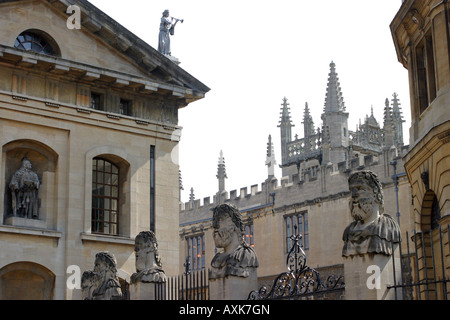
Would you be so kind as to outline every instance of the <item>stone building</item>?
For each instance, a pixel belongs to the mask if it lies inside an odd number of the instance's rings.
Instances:
[[[408,70],[409,77],[411,105],[410,149],[404,157],[404,164],[408,180],[412,187],[413,207],[413,218],[420,242],[419,271],[416,281],[433,281],[450,278],[450,251],[448,238],[450,218],[450,166],[449,162],[450,148],[450,53],[449,49],[450,39],[449,22],[450,7],[447,1],[429,0],[405,0],[392,22],[390,26],[399,62]],[[429,293],[443,299],[443,291],[440,289]],[[423,259],[423,252],[427,252],[427,260]],[[431,261],[431,251],[436,259]]]
[[[178,237],[178,230],[171,227],[179,224],[179,175],[177,145],[182,131],[178,124],[178,109],[204,97],[210,89],[87,1],[50,1],[46,0],[14,1],[0,1],[0,148],[0,299],[81,299],[81,294],[76,279],[77,273],[90,269],[98,251],[111,251],[117,259],[118,276],[123,285],[135,271],[134,238],[140,231],[151,230],[157,234],[163,264],[168,275],[178,275],[179,247],[172,242]],[[73,287],[66,284],[69,275],[74,275]]]
[[[404,145],[400,98],[395,94],[381,102],[379,107],[384,109],[384,118],[382,124],[376,120],[372,111],[354,131],[348,128],[348,117],[335,63],[331,61],[322,116],[322,124],[316,128],[310,113],[310,107],[306,102],[303,119],[303,138],[293,135],[294,122],[291,118],[288,100],[284,98],[281,105],[281,113],[278,125],[280,132],[282,177],[279,181],[274,175],[275,157],[271,135],[269,136],[266,163],[268,170],[267,178],[261,185],[257,184],[228,192],[225,186],[226,172],[224,155],[220,154],[217,174],[219,189],[212,198],[196,199],[192,188],[189,202],[181,204],[180,219],[180,273],[186,264],[192,270],[207,268],[216,250],[213,245],[211,220],[213,208],[222,203],[232,204],[240,209],[246,224],[246,240],[256,251],[259,261],[258,276],[260,284],[271,284],[271,280],[280,273],[286,271],[286,257],[292,245],[291,235],[302,233],[302,244],[307,256],[308,264],[324,273],[343,274],[342,237],[343,231],[351,221],[349,210],[350,193],[347,178],[352,171],[366,169],[374,171],[378,176],[384,188],[385,211],[401,223],[402,231],[414,228],[411,219],[412,211],[410,186],[404,172],[402,158],[408,151],[408,146]],[[393,178],[394,173],[393,160],[397,160],[395,178],[399,180],[398,199],[401,214],[397,215],[397,200]]]

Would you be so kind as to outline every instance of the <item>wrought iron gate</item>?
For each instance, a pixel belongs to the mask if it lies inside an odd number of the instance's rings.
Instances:
[[[328,294],[339,292],[343,293],[345,289],[344,276],[329,275],[325,281],[322,280],[318,271],[306,265],[306,255],[300,243],[302,235],[298,234],[290,237],[293,242],[293,245],[287,257],[286,263],[288,271],[280,274],[276,277],[270,290],[265,286],[261,287],[258,291],[251,291],[247,300],[260,300],[283,299],[295,300],[296,299],[324,299]]]

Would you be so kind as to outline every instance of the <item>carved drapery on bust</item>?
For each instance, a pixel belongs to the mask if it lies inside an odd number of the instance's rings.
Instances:
[[[241,214],[237,208],[231,205],[223,204],[216,207],[213,214],[214,241],[217,248],[223,248],[223,252],[218,252],[213,258],[211,264],[210,278],[213,279],[229,276],[248,277],[250,273],[251,269],[256,269],[259,265],[256,253],[253,248],[248,245],[244,239],[244,226],[242,222]]]
[[[82,276],[81,280],[82,296],[84,300],[122,300],[122,293],[117,273],[116,260],[113,254],[106,252],[100,252],[96,254],[94,270],[90,271],[85,271]]]
[[[156,282],[157,283],[166,282],[167,278],[162,268],[161,260],[159,256],[157,240],[155,234],[151,231],[143,231],[138,234],[135,239],[136,272],[131,277],[131,283],[141,282],[148,283]]]
[[[12,198],[12,215],[31,219],[39,219],[39,204],[38,191],[40,186],[40,182],[37,174],[31,170],[32,166],[31,161],[25,157],[22,160],[22,165],[20,169],[15,172],[10,182],[9,187]]]
[[[343,236],[344,246],[341,255],[346,257],[371,253],[392,255],[393,244],[399,244],[401,235],[398,223],[389,215],[384,213],[384,205],[382,187],[375,173],[371,171],[366,170],[355,172],[351,174],[348,180],[351,194],[350,208],[350,212],[354,220],[345,230]]]

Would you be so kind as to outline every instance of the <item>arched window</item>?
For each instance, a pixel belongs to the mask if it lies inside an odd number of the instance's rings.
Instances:
[[[15,40],[14,47],[22,50],[35,52],[36,53],[50,55],[59,56],[59,50],[57,46],[55,41],[49,36],[44,33],[45,32],[39,31],[28,30],[21,33]]]
[[[92,181],[92,218],[91,222],[92,232],[113,235],[119,235],[119,168],[111,162],[101,158],[93,158]]]

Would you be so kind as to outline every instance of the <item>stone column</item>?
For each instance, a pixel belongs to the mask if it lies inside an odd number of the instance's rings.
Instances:
[[[258,284],[257,281],[257,274],[256,269],[250,273],[248,277],[227,276],[219,278],[210,278],[209,280],[210,300],[246,300],[248,297],[250,292],[257,289]]]
[[[388,289],[388,286],[401,283],[401,273],[398,244],[392,256],[390,255],[369,253],[362,255],[344,257],[345,300],[387,300],[402,299],[402,293],[401,289]],[[395,259],[395,268],[392,260]],[[395,271],[395,280],[394,278]]]

